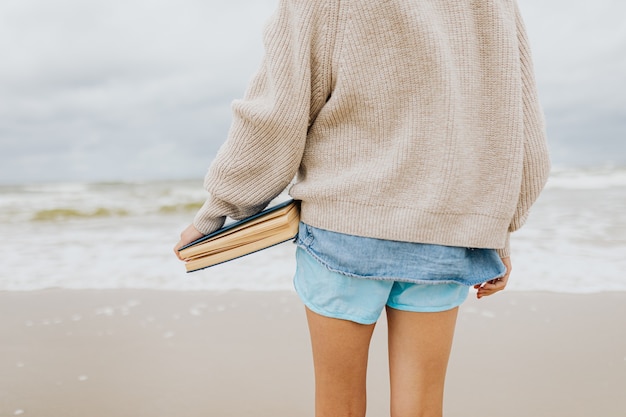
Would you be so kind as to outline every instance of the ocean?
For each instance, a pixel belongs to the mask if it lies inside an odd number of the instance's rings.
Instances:
[[[295,245],[288,243],[218,266],[190,274],[185,273],[183,264],[174,257],[173,248],[181,230],[189,224],[205,196],[201,180],[179,181],[99,183],[58,183],[0,186],[0,291],[27,291],[53,288],[76,289],[109,289],[122,288],[172,290],[238,290],[257,291],[292,290]],[[626,290],[626,200],[626,169],[604,169],[600,170],[554,170],[546,189],[534,207],[526,225],[512,236],[513,270],[508,289],[514,291],[545,291],[565,293],[589,293]]]

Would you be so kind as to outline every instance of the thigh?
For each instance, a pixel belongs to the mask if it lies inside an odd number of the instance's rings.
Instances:
[[[355,416],[365,416],[366,402],[366,380],[369,345],[375,324],[365,325],[350,321],[323,316],[314,312],[307,308],[307,317],[311,339],[315,374],[315,399],[316,417]]]
[[[448,361],[451,349],[458,308],[439,312],[424,312],[402,311],[387,306],[389,356],[392,417],[399,417],[413,415],[438,417],[442,415],[444,385]]]

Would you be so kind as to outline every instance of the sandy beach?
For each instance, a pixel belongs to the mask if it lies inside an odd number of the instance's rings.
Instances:
[[[313,377],[304,311],[294,292],[186,292],[139,290],[47,290],[28,292],[0,292],[0,416],[79,417],[313,416]],[[471,299],[462,307],[449,372],[446,399],[446,417],[623,417],[626,412],[626,293],[615,292],[586,295],[520,292],[513,291],[479,301]],[[383,317],[373,337],[369,375],[369,416],[388,416],[388,393],[385,338],[386,328]]]

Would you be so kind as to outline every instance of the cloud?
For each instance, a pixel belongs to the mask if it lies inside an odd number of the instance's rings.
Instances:
[[[193,0],[169,1],[64,1],[24,0],[0,3],[0,56],[7,57],[0,67],[0,131],[0,182],[73,179],[123,178],[149,176],[201,176],[210,158],[225,137],[229,124],[231,101],[241,94],[261,59],[261,27],[273,9],[274,1],[232,1],[222,3]],[[179,155],[178,166],[168,163],[167,155]],[[189,167],[199,159],[197,167]]]
[[[55,0],[0,1],[0,115],[0,183],[51,180],[94,180],[201,177],[226,135],[230,122],[230,101],[241,96],[262,57],[261,34],[263,25],[274,9],[278,0],[230,0],[226,2],[195,0]],[[626,49],[626,4],[618,0],[600,0],[590,3],[561,0],[519,0],[531,40],[542,101],[546,111],[553,156],[558,164],[601,164],[611,162],[626,166]]]
[[[623,18],[626,13],[626,3],[616,0],[605,0],[593,2],[574,2],[563,0],[526,0],[519,3],[525,18],[534,55],[536,73],[542,101],[546,114],[553,157],[557,165],[599,165],[606,164],[626,166],[626,22]]]

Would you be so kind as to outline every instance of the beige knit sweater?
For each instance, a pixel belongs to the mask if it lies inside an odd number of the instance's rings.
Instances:
[[[261,68],[250,84],[243,100],[233,102],[233,121],[229,136],[210,168],[204,184],[210,195],[193,222],[203,234],[221,227],[225,216],[240,218],[260,211],[296,178],[289,194],[302,202],[302,220],[315,227],[367,237],[465,247],[498,248],[501,256],[509,255],[508,235],[522,225],[548,177],[549,165],[542,112],[538,101],[527,37],[515,0],[282,0],[264,35],[266,54]]]

